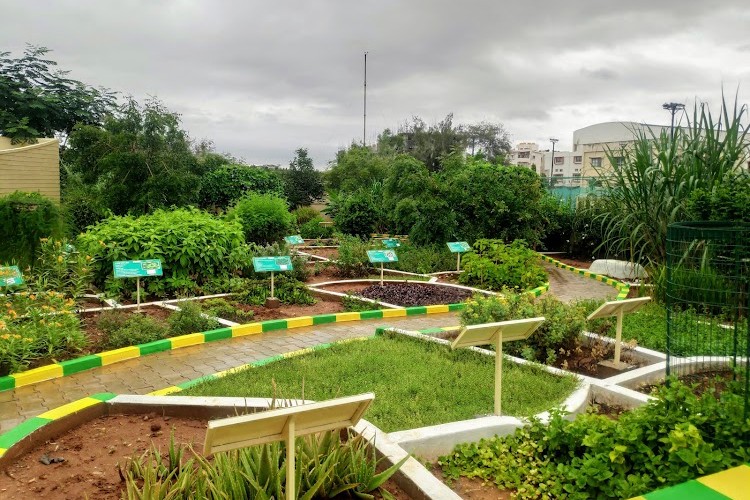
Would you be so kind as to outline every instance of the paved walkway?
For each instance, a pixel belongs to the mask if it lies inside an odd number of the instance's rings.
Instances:
[[[272,332],[218,341],[154,354],[9,391],[0,392],[0,433],[6,431],[25,420],[46,411],[95,393],[108,392],[119,394],[144,394],[213,373],[283,353],[347,338],[372,335],[379,326],[391,326],[413,330],[458,324],[458,318],[456,313],[444,313],[406,317],[337,323]]]
[[[570,271],[556,267],[552,263],[542,262],[549,276],[550,286],[549,293],[564,302],[569,302],[580,299],[586,298],[614,300],[618,294],[618,290],[612,286],[597,281],[587,277],[581,276]]]

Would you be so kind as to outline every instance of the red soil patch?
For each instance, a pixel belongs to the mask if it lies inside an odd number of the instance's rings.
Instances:
[[[82,327],[91,347],[90,352],[100,352],[99,346],[104,334],[97,326],[97,322],[102,313],[108,311],[90,312],[80,313]],[[151,317],[164,324],[173,311],[157,306],[140,307],[142,312],[138,313],[135,308],[119,308],[113,310],[124,315],[143,314]]]

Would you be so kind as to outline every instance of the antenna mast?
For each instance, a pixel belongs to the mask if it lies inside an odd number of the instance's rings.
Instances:
[[[367,56],[368,52],[364,52],[364,88],[363,123],[363,140],[362,145],[365,146],[366,144],[366,120],[367,98],[366,100],[367,94],[366,92],[367,88]]]

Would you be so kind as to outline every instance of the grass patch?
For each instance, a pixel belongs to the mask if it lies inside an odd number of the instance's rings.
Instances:
[[[373,391],[377,397],[364,417],[387,432],[462,420],[493,413],[494,358],[463,349],[452,351],[446,346],[389,334],[364,341],[338,344],[300,356],[233,373],[222,378],[201,383],[179,394],[201,396],[274,397],[273,382],[277,388],[276,397],[294,399],[303,397],[302,386],[304,380],[304,399],[321,400]],[[560,404],[577,386],[576,378],[555,376],[535,367],[518,365],[508,362],[503,365],[503,412],[508,415],[529,416]]]

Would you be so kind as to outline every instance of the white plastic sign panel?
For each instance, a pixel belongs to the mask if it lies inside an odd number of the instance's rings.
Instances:
[[[157,276],[162,276],[163,274],[161,259],[144,259],[146,260],[113,261],[114,278],[125,278]]]
[[[293,269],[291,258],[290,256],[276,256],[274,257],[253,257],[253,263],[254,271],[259,273],[262,272],[276,272],[289,271]]]
[[[528,338],[545,320],[544,316],[543,317],[515,320],[501,322],[472,325],[463,328],[451,345],[452,349],[463,347],[477,346],[497,343],[498,336],[502,336],[502,342],[521,340]]]
[[[620,312],[625,313],[629,313],[634,312],[641,308],[652,299],[649,297],[640,297],[642,298],[637,298],[606,302],[588,316],[588,320],[617,316]]]
[[[334,399],[322,402],[259,412],[254,414],[209,421],[204,447],[204,454],[208,454],[283,440],[287,439],[291,420],[295,437],[348,427],[356,425],[375,397],[372,392],[359,395]]]

